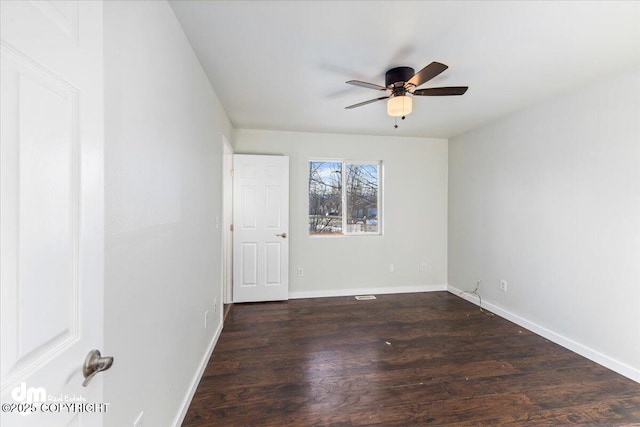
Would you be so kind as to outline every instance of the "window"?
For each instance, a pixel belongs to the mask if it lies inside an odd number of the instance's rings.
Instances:
[[[309,161],[309,235],[350,235],[381,234],[380,198],[381,194],[381,162],[341,161]]]

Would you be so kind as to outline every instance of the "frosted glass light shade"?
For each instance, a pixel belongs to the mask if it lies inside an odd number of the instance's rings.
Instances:
[[[408,116],[412,111],[412,97],[406,96],[395,96],[388,99],[387,104],[387,112],[389,116],[395,117]]]

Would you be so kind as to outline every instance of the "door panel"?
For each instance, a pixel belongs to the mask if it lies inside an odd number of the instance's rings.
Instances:
[[[233,302],[265,301],[284,300],[288,299],[288,171],[288,157],[280,156],[234,155],[234,275]]]
[[[0,253],[1,325],[0,368],[2,403],[33,403],[37,410],[28,416],[2,411],[2,425],[19,426],[102,426],[102,414],[78,413],[67,411],[43,413],[40,404],[50,403],[49,396],[81,396],[88,402],[102,403],[102,385],[100,379],[84,389],[81,368],[88,350],[102,347],[103,229],[103,153],[102,4],[98,2],[57,1],[42,2],[30,1],[4,2],[0,3],[1,26],[0,65],[1,94],[0,127],[2,143],[0,150]]]
[[[19,363],[33,353],[37,357],[77,338],[78,324],[76,301],[78,296],[78,190],[76,185],[79,166],[79,154],[77,140],[77,94],[75,90],[57,79],[46,75],[42,72],[27,68],[19,71],[17,100],[19,113],[17,147],[19,160],[17,175],[19,196],[17,202],[20,217],[17,229],[18,267],[18,293],[21,297],[18,311],[19,325]],[[48,321],[44,324],[39,324],[43,317]],[[40,300],[47,301],[46,307],[41,304]]]
[[[280,242],[271,242],[266,244],[266,276],[265,285],[278,285],[282,282],[281,267],[281,261],[280,257],[282,252],[282,248]]]
[[[281,188],[278,186],[266,186],[265,201],[266,206],[265,211],[265,225],[267,229],[274,230],[279,230],[282,226],[280,222],[282,218],[282,214],[280,210],[281,206],[280,194]]]
[[[240,277],[240,282],[243,287],[252,286],[257,286],[257,273],[258,269],[257,262],[257,243],[253,242],[243,242],[241,248],[241,255],[238,260],[242,263],[241,268],[242,273]]]
[[[257,219],[256,200],[257,196],[256,191],[257,191],[256,184],[252,183],[253,184],[240,186],[241,214],[242,221],[240,223],[241,229],[248,230],[257,228]]]

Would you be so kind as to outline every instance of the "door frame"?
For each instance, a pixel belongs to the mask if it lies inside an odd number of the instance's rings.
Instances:
[[[222,233],[222,255],[223,263],[222,269],[223,283],[223,304],[229,304],[233,302],[233,236],[231,229],[233,218],[233,148],[226,137],[222,135],[222,184],[223,188],[222,207],[223,228]]]

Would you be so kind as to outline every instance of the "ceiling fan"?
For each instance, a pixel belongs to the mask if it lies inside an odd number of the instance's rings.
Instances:
[[[387,71],[385,75],[385,86],[355,80],[351,80],[346,82],[348,84],[386,92],[387,95],[344,107],[348,110],[382,100],[387,99],[387,113],[393,117],[402,117],[402,119],[412,112],[412,96],[447,96],[462,95],[468,90],[467,86],[442,87],[418,89],[418,87],[437,76],[447,69],[448,66],[438,62],[432,62],[417,73],[413,68],[404,66],[392,68]]]

